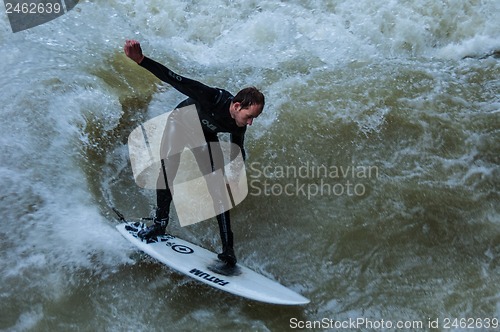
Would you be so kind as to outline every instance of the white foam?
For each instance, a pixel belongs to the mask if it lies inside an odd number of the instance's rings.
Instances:
[[[122,114],[120,102],[113,89],[95,75],[95,69],[108,70],[108,60],[121,53],[124,39],[139,38],[146,54],[184,74],[195,74],[197,79],[221,82],[220,87],[254,84],[263,88],[268,98],[265,112],[249,130],[257,140],[269,132],[288,106],[326,107],[321,113],[329,123],[336,119],[357,124],[361,132],[374,133],[384,127],[388,110],[367,95],[357,96],[356,86],[380,85],[390,79],[381,80],[379,74],[392,75],[393,60],[433,57],[457,59],[470,55],[482,55],[499,49],[498,1],[464,2],[446,4],[430,0],[377,2],[369,0],[336,2],[314,1],[281,2],[268,0],[258,2],[198,1],[194,4],[181,0],[144,2],[127,0],[120,2],[79,2],[76,9],[53,21],[27,31],[12,34],[5,14],[0,19],[0,41],[5,51],[0,62],[1,105],[0,143],[0,208],[2,212],[1,293],[7,298],[27,290],[49,299],[60,296],[76,279],[71,279],[72,271],[91,270],[102,277],[122,264],[130,263],[128,246],[101,212],[90,189],[82,165],[86,160],[85,149],[91,142],[84,129],[88,118],[95,119],[104,130],[116,128]],[[148,114],[154,116],[169,110],[183,97],[167,87],[154,96]],[[491,165],[476,165],[463,174],[450,178],[454,185],[468,181],[477,175],[493,177]],[[22,313],[15,326],[19,330],[34,327],[44,313],[40,307]],[[441,93],[438,88],[412,100],[410,106],[422,113],[426,102]],[[409,147],[398,151],[387,162],[390,170],[402,155],[416,156],[421,152]],[[417,161],[414,169],[403,170],[400,175],[406,179],[418,176],[423,168]],[[440,161],[450,165],[467,165],[471,157]],[[498,103],[480,105],[487,112],[498,114]],[[333,94],[339,88],[338,100],[329,100],[322,88]],[[368,68],[371,63],[386,63],[386,68]],[[315,105],[316,98],[331,102],[327,106]],[[326,307],[336,311],[338,302],[331,300]],[[127,154],[118,149],[123,165]],[[298,121],[294,114],[287,121]],[[429,67],[421,70],[430,75]],[[404,67],[402,60],[395,66]],[[310,131],[296,135],[311,135]],[[107,190],[108,182],[101,185]]]
[[[41,305],[35,305],[28,311],[22,313],[14,326],[9,327],[9,331],[27,331],[33,329],[39,321],[41,321],[44,315],[43,313],[43,309]]]
[[[492,52],[500,50],[500,38],[484,35],[478,35],[469,39],[463,40],[459,42],[455,43],[451,43],[443,47],[436,50],[435,55],[440,58],[451,59],[461,59],[467,57],[482,57],[492,53]]]
[[[89,192],[82,164],[84,155],[81,140],[86,118],[89,114],[95,114],[105,128],[113,128],[119,119],[121,107],[101,83],[86,70],[85,61],[89,61],[89,55],[81,55],[87,60],[80,62],[74,61],[77,55],[66,49],[64,33],[49,40],[35,30],[13,35],[8,40],[9,54],[0,65],[2,72],[2,114],[5,120],[0,123],[1,136],[0,177],[2,181],[0,192],[3,223],[3,241],[6,248],[2,254],[2,277],[5,287],[2,291],[12,295],[22,289],[28,289],[49,298],[58,297],[72,281],[66,277],[76,270],[89,269],[104,275],[119,264],[130,263],[125,245],[110,223],[101,214]],[[48,26],[37,30],[53,33]],[[19,282],[11,283],[20,276],[25,276]]]

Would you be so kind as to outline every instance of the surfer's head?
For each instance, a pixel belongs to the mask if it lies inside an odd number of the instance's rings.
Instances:
[[[258,117],[262,113],[265,103],[265,97],[257,88],[253,87],[247,87],[238,92],[232,101],[230,108],[230,113],[232,117],[235,121],[238,126],[241,127],[252,124],[254,118]]]

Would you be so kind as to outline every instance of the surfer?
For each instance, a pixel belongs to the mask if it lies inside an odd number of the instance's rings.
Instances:
[[[217,133],[229,133],[231,142],[237,145],[240,149],[245,161],[244,138],[247,125],[251,125],[254,119],[260,115],[265,105],[264,95],[254,87],[244,88],[234,96],[226,90],[208,86],[197,81],[178,75],[163,65],[143,55],[140,43],[135,40],[127,40],[124,47],[125,54],[139,65],[151,72],[157,77],[188,97],[175,108],[179,109],[189,105],[195,105],[200,124],[203,131],[204,141],[202,146],[192,144],[197,148],[192,150],[202,173],[207,174],[217,169],[221,169],[220,162],[222,154],[217,144],[209,144],[218,141]],[[139,238],[146,240],[164,234],[169,220],[170,204],[173,198],[173,183],[180,160],[180,153],[168,153],[172,151],[182,151],[183,146],[179,147],[179,142],[189,142],[191,135],[182,123],[183,114],[170,116],[165,133],[161,146],[162,172],[163,176],[159,176],[156,192],[157,200],[156,214],[152,224],[138,233]],[[217,258],[229,265],[235,265],[237,261],[233,246],[233,234],[231,230],[229,212],[221,210],[217,216],[223,251]],[[215,187],[215,191],[220,190],[226,184],[222,183]],[[208,151],[209,159],[207,163],[202,156]],[[180,135],[185,138],[179,140]]]

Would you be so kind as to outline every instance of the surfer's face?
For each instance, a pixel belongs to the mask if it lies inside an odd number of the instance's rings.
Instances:
[[[249,107],[243,108],[241,107],[240,103],[236,102],[236,103],[231,104],[230,112],[232,117],[236,122],[237,126],[241,127],[245,127],[247,125],[252,125],[254,119],[258,117],[262,112],[262,105],[250,105]]]

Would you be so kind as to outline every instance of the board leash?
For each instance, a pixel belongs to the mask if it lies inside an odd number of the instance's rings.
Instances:
[[[111,208],[115,213],[120,221],[126,222],[129,221],[133,221],[129,219],[126,219],[124,215],[114,207],[111,207]],[[152,218],[146,218],[142,217],[144,218],[132,219],[134,220],[143,221],[149,221],[154,219]]]
[[[116,208],[112,207],[112,209],[121,221],[126,221],[126,220],[123,214],[119,212]]]

